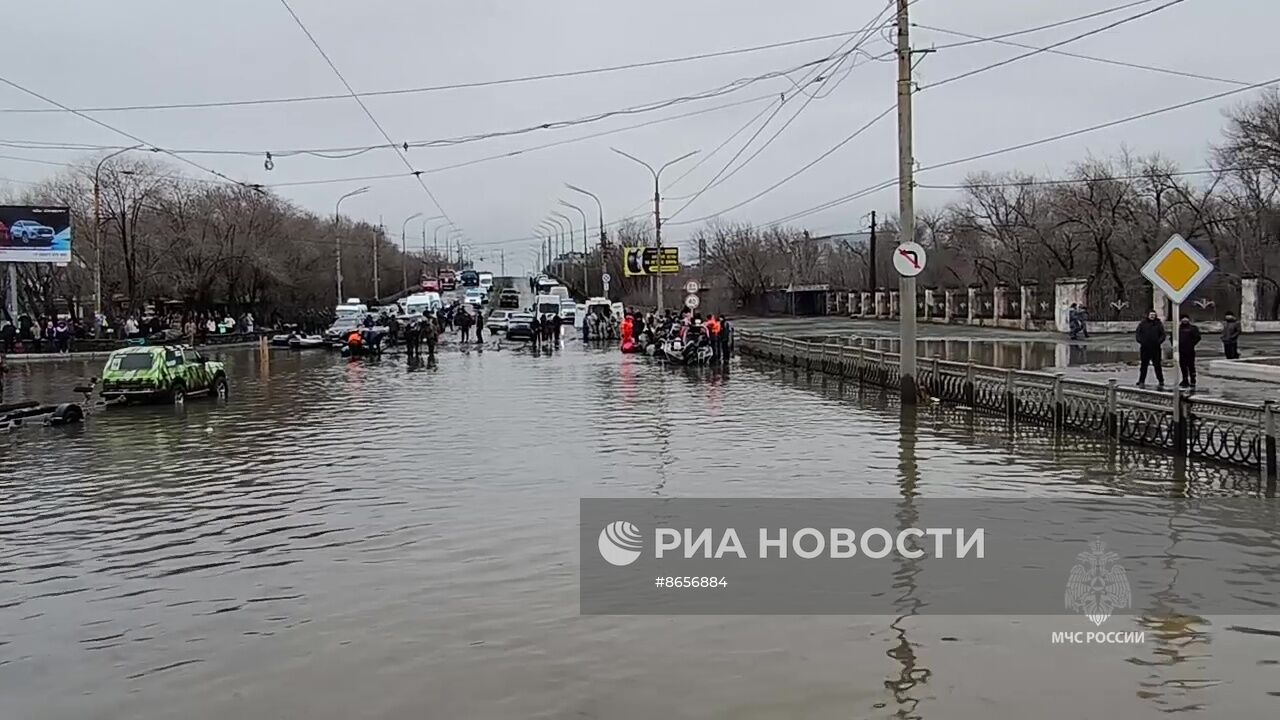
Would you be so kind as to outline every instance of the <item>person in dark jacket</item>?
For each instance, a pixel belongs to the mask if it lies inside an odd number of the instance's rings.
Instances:
[[[1228,359],[1239,359],[1238,343],[1241,332],[1241,325],[1237,318],[1231,313],[1226,313],[1221,332],[1221,339],[1224,351],[1224,356]]]
[[[543,332],[542,323],[539,315],[535,313],[530,323],[530,331],[531,335],[532,349],[535,354],[539,352],[542,333]]]
[[[1139,322],[1135,334],[1135,338],[1139,346],[1140,354],[1140,371],[1137,386],[1145,387],[1148,370],[1149,366],[1153,367],[1159,388],[1164,389],[1164,379],[1162,367],[1162,346],[1166,336],[1166,332],[1163,324],[1157,317],[1153,309],[1147,313],[1147,317]]]
[[[1198,327],[1193,324],[1190,317],[1185,316],[1180,319],[1178,342],[1178,360],[1181,373],[1180,387],[1194,389],[1196,385],[1196,370],[1195,366],[1196,354],[1195,348],[1201,339],[1201,333]]]

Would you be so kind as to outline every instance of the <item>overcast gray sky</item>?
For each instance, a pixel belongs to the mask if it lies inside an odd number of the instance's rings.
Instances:
[[[641,3],[575,0],[289,1],[356,91],[365,92],[558,72],[717,51],[857,29],[885,8],[885,0],[651,0]],[[215,101],[342,93],[344,88],[278,0],[111,0],[14,0],[6,4],[7,37],[2,76],[73,107]],[[928,83],[1025,52],[987,43],[938,51],[920,60],[916,78],[925,88],[916,99],[916,158],[925,166],[1231,89],[1230,85],[1044,54],[932,90]],[[609,151],[612,145],[657,164],[694,149],[708,153],[768,105],[764,101],[424,176],[442,205],[484,256],[505,246],[508,273],[526,270],[534,242],[518,242],[563,196],[595,214],[592,201],[562,189],[570,181],[602,196],[607,221],[646,208],[652,182],[646,171]],[[822,58],[841,44],[834,40],[681,64],[511,85],[369,98],[366,104],[398,143],[517,128],[658,101]],[[1250,82],[1267,81],[1280,65],[1272,36],[1280,18],[1280,3],[1257,0],[1190,0],[1068,46],[1064,50]],[[252,107],[104,112],[94,116],[162,148],[260,150],[373,145],[383,138],[352,99]],[[746,199],[814,159],[894,102],[894,64],[862,61],[828,96],[813,101],[761,156],[671,220],[666,235],[678,241],[698,226],[675,224],[709,215]],[[1203,168],[1208,145],[1218,139],[1224,109],[1251,96],[1246,94],[1059,142],[921,175],[920,182],[951,183],[979,170],[1055,173],[1087,153],[1160,152],[1188,168]],[[764,223],[895,177],[895,123],[892,115],[787,184],[724,217]],[[911,9],[916,22],[982,36],[1014,31],[1123,4],[1123,0],[918,0]],[[575,127],[407,153],[416,168],[429,169],[788,90],[792,82],[777,77],[717,98]],[[343,204],[345,213],[397,229],[406,216],[435,209],[413,178],[282,187],[280,194],[311,210],[328,214],[340,194],[368,183],[372,192]],[[348,159],[281,157],[268,173],[261,157],[190,156],[238,180],[268,184],[406,172],[395,152],[379,150]],[[0,114],[0,139],[129,146],[133,142],[72,114]],[[890,189],[797,221],[817,232],[859,230],[867,212],[896,213],[896,193]],[[1043,46],[1157,6],[1153,3],[1014,40]],[[691,194],[707,184],[750,131],[665,193],[671,197]],[[36,181],[57,168],[0,158],[0,177]],[[86,162],[89,153],[3,148],[4,155],[63,162]],[[48,107],[10,88],[0,88],[0,108]],[[806,96],[789,101],[756,145],[796,112]],[[917,49],[957,39],[916,28]],[[948,192],[925,190],[918,201],[923,207],[945,203]],[[878,34],[863,47],[874,55],[891,49]],[[685,203],[669,199],[664,209],[668,215]],[[13,42],[17,28],[25,39],[21,52]]]

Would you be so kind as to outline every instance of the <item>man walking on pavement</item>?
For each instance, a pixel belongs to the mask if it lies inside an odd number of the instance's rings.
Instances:
[[[1140,354],[1140,371],[1137,387],[1145,387],[1148,367],[1152,365],[1159,389],[1164,389],[1164,380],[1161,362],[1162,348],[1166,333],[1163,323],[1158,319],[1154,310],[1149,310],[1146,318],[1139,322],[1135,334],[1135,338],[1139,346]]]
[[[1180,387],[1193,389],[1196,387],[1195,348],[1201,339],[1201,332],[1192,322],[1190,317],[1184,316],[1180,320],[1179,335],[1178,361],[1181,373]]]
[[[1224,351],[1224,355],[1226,359],[1239,359],[1238,343],[1241,332],[1241,326],[1239,321],[1234,314],[1226,313],[1221,332],[1221,339]]]

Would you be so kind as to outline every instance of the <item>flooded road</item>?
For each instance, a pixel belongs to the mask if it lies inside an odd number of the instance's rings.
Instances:
[[[1258,479],[1245,471],[1200,464],[1180,468],[1167,456],[1017,430],[941,408],[905,415],[884,395],[744,363],[728,374],[671,370],[643,358],[571,345],[553,357],[533,357],[518,351],[443,352],[438,370],[409,371],[400,357],[351,364],[326,353],[273,353],[268,366],[254,350],[223,352],[232,376],[231,401],[113,410],[76,429],[28,428],[0,440],[0,717],[27,720],[78,718],[474,718],[833,717],[1009,718],[1158,717],[1180,710],[1233,718],[1274,717],[1280,707],[1280,620],[1273,618],[1118,619],[1116,629],[1147,629],[1149,641],[1141,647],[1053,647],[1046,634],[1067,621],[1042,617],[592,617],[578,615],[578,502],[580,497],[1014,497],[1198,496],[1254,493]],[[9,392],[71,399],[69,388],[99,365],[68,364],[17,368]],[[928,578],[905,577],[903,591]]]

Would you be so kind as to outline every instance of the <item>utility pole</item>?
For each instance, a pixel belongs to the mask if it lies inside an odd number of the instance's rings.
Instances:
[[[655,239],[660,263],[662,254],[661,221],[660,175],[665,169],[700,152],[696,150],[688,153],[666,163],[656,170],[646,162],[613,147],[614,152],[640,164],[650,171],[653,176],[654,182]],[[663,279],[660,264],[659,271],[651,280],[654,284],[654,293],[656,297],[657,315],[663,314]]]
[[[502,276],[506,277],[505,268],[505,249],[500,249],[500,272]]]
[[[899,152],[899,204],[900,220],[899,243],[914,241],[914,178],[912,107],[912,55],[909,32],[909,6],[912,0],[897,0],[898,108]],[[902,276],[900,280],[900,366],[901,403],[911,405],[917,403],[916,363],[916,278]]]
[[[344,301],[341,248],[341,223],[340,206],[343,200],[369,192],[369,187],[366,186],[345,194],[338,199],[335,205],[335,249],[336,271],[337,303],[341,305]]]
[[[373,254],[373,290],[374,300],[377,301],[380,297],[379,257],[379,247],[383,229],[382,217],[380,215],[380,220],[378,228],[374,233],[372,250]]]
[[[869,290],[873,293],[877,290],[877,251],[876,247],[877,243],[877,223],[876,210],[871,211],[871,224],[869,244]]]

